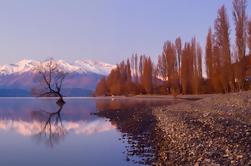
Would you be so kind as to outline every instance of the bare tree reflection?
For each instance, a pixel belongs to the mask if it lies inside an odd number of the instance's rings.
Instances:
[[[44,110],[37,111],[33,111],[32,114],[32,116],[33,120],[37,121],[42,125],[40,126],[41,130],[33,137],[39,142],[43,142],[46,145],[52,148],[53,148],[54,145],[59,143],[65,136],[66,135],[66,131],[63,125],[61,117],[61,112],[63,108],[64,104],[62,103],[58,103],[57,105],[59,106],[58,110],[55,112],[48,112]]]

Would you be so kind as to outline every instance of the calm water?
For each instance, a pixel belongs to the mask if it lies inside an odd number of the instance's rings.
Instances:
[[[133,138],[134,132],[129,131],[127,127],[129,123],[122,123],[120,119],[108,119],[107,116],[95,115],[103,111],[115,112],[119,110],[129,111],[136,108],[148,110],[146,108],[151,106],[168,104],[165,100],[158,101],[127,99],[114,100],[108,99],[67,99],[65,105],[61,106],[57,105],[53,99],[16,99],[0,98],[0,165],[6,165],[10,166],[15,165],[58,165],[62,166],[67,165],[112,165],[116,166],[133,165],[138,165],[140,160],[146,156],[139,154],[131,154],[130,147],[134,147],[134,149],[139,150],[133,145],[138,140]],[[141,126],[136,132],[143,131],[147,123],[147,121],[145,126]],[[138,120],[134,120],[130,125],[136,125]]]

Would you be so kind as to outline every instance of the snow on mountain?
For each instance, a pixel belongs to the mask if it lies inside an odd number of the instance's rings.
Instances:
[[[15,73],[22,73],[30,71],[38,64],[40,63],[38,61],[26,60],[22,60],[14,64],[11,64],[0,66],[0,74],[4,74],[7,75]]]
[[[108,75],[111,70],[116,66],[114,65],[108,64],[106,63],[88,60],[76,60],[75,62],[71,63],[69,63],[63,60],[56,60],[56,63],[60,66],[58,67],[66,72],[73,73],[75,73],[74,72],[82,74],[83,73],[93,73],[101,75]],[[34,68],[41,63],[39,61],[31,60],[24,59],[14,64],[3,65],[1,66],[0,64],[0,74],[5,75],[16,74],[20,74],[28,72],[34,72]],[[43,61],[42,64],[44,64],[48,63],[48,61]]]
[[[114,65],[108,64],[101,62],[94,61],[88,60],[78,60],[72,63],[69,63],[63,60],[55,60],[60,70],[66,71],[67,75],[64,81],[63,89],[63,94],[67,96],[90,96],[95,89],[98,82],[103,75],[108,75],[111,70],[116,66]],[[0,96],[4,97],[9,96],[32,96],[32,88],[36,87],[38,83],[37,83],[35,78],[37,74],[35,68],[40,65],[45,65],[50,61],[44,61],[42,62],[33,60],[29,60],[25,59],[13,64],[4,65],[0,66]]]
[[[114,68],[115,68],[115,65],[113,65],[101,62],[94,61],[88,60],[78,60],[74,62],[74,65],[78,67],[79,67],[80,71],[91,71],[95,73],[97,73],[103,75],[108,75],[110,71]]]

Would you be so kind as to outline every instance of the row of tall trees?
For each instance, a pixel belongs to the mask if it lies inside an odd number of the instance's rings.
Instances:
[[[118,64],[116,68],[112,70],[108,77],[106,79],[105,77],[101,79],[96,88],[96,95],[125,95],[132,94],[149,93],[149,94],[153,93],[154,75],[154,73],[156,73],[154,65],[150,57],[143,55],[138,56],[137,54],[136,54],[129,58],[125,61],[123,61],[119,64]]]
[[[249,64],[248,57],[246,52],[247,48],[247,42],[250,42],[251,38],[251,33],[246,29],[250,29],[251,23],[247,21],[247,16],[246,12],[247,0],[233,0],[233,17],[235,25],[235,43],[231,51],[230,40],[230,27],[228,18],[225,6],[222,6],[218,11],[218,15],[215,21],[213,34],[210,28],[207,36],[206,53],[206,68],[210,91],[215,92],[224,92],[224,93],[242,90],[245,90],[246,86],[246,74],[247,68]]]
[[[226,93],[247,89],[246,72],[249,66],[251,66],[250,61],[247,59],[251,57],[251,19],[248,21],[246,10],[247,2],[246,0],[233,0],[233,17],[235,29],[235,42],[231,48],[230,35],[230,26],[228,17],[225,6],[220,7],[214,23],[214,28],[209,28],[206,40],[206,45],[204,55],[201,47],[194,37],[190,42],[181,43],[183,42],[179,36],[174,42],[170,41],[165,41],[162,52],[158,57],[157,65],[155,65],[149,56],[133,54],[131,58],[118,64],[116,68],[112,70],[108,77],[101,79],[96,88],[96,95],[117,95],[140,94],[173,94],[175,95],[180,93],[185,94],[212,93]],[[206,76],[203,77],[203,63],[202,57],[205,57],[204,64]],[[247,51],[249,49],[249,57]]]

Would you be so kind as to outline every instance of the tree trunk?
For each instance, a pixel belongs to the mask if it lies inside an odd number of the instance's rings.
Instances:
[[[65,102],[62,95],[60,94],[58,94],[59,98],[57,101],[58,104],[64,104]]]

